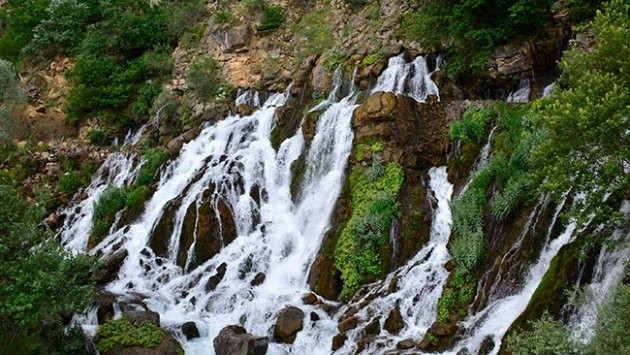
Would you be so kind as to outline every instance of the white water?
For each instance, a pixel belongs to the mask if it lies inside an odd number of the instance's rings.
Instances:
[[[589,284],[585,288],[587,299],[584,303],[579,306],[569,319],[568,326],[574,340],[586,344],[591,340],[594,335],[595,326],[598,319],[598,311],[609,299],[611,295],[624,273],[627,263],[630,259],[630,250],[627,243],[630,241],[630,236],[627,231],[618,230],[613,233],[612,239],[615,243],[615,247],[611,249],[607,245],[603,246],[593,270],[593,276]],[[620,211],[626,216],[630,216],[630,202],[624,201]]]
[[[428,71],[427,63],[425,58],[420,56],[408,64],[404,58],[404,53],[389,59],[388,67],[380,76],[375,87],[371,91],[372,93],[380,91],[386,91],[409,96],[420,102],[424,102],[428,95],[433,95],[437,96],[439,101],[439,91],[437,85],[432,81],[431,76],[440,69],[438,67],[432,72]]]
[[[322,319],[317,322],[306,322],[293,345],[270,343],[269,353],[329,353],[332,336],[336,333],[336,320],[317,307],[302,305],[301,296],[309,291],[306,279],[312,262],[318,250],[342,185],[353,138],[350,122],[355,106],[353,93],[337,102],[341,84],[340,70],[324,110],[318,122],[316,134],[307,153],[301,130],[282,143],[277,152],[271,146],[270,135],[274,125],[274,110],[286,102],[289,93],[272,95],[259,110],[246,117],[232,116],[202,130],[198,137],[183,146],[178,157],[163,170],[154,194],[146,204],[144,213],[133,223],[113,231],[90,252],[109,255],[119,249],[127,249],[129,254],[119,273],[119,279],[109,284],[106,289],[115,294],[140,297],[151,309],[160,313],[162,326],[176,330],[184,321],[195,321],[201,333],[201,338],[188,341],[176,333],[189,354],[212,354],[212,340],[225,325],[240,324],[253,334],[271,336],[278,312],[286,305],[299,306],[305,313],[316,312]],[[431,171],[431,186],[438,202],[432,242],[408,265],[400,269],[399,291],[391,297],[401,298],[401,312],[414,312],[416,305],[406,296],[425,283],[418,278],[434,278],[435,284],[417,291],[423,306],[434,309],[447,273],[442,267],[448,258],[446,247],[450,225],[448,205],[452,187],[446,180],[445,167]],[[189,206],[200,206],[209,187],[213,187],[210,203],[216,211],[217,200],[225,200],[235,220],[238,237],[217,254],[188,273],[176,264],[180,245],[181,228]],[[132,184],[140,164],[134,165],[135,156],[116,153],[110,156],[87,190],[88,198],[65,210],[68,217],[60,235],[65,245],[72,250],[85,250],[89,236],[93,203],[108,185],[123,186]],[[427,71],[423,58],[385,70],[386,79],[379,79],[380,90],[390,90],[410,95],[421,102],[428,94],[439,94]],[[169,236],[167,256],[158,258],[149,246],[154,230],[171,202],[179,205],[173,218],[174,232]],[[294,202],[290,192],[291,166],[301,156],[305,156],[306,168],[298,199]],[[416,310],[405,326],[404,334],[427,328],[435,311],[423,313]],[[206,291],[206,284],[224,262],[228,267],[222,280],[214,290]],[[250,91],[240,93],[237,102],[259,107],[259,94]],[[265,196],[258,204],[249,194],[256,185]],[[186,267],[191,263],[198,236],[195,231],[193,244],[187,252]],[[250,286],[256,273],[265,273],[266,279],[260,286]],[[84,318],[85,329],[94,330],[95,317]],[[134,144],[141,138],[141,134],[130,134],[125,143]],[[250,271],[243,271],[243,265],[248,265]]]
[[[447,179],[446,167],[430,168],[429,175],[430,179],[429,186],[438,207],[433,212],[433,216],[429,241],[408,263],[389,275],[384,281],[379,283],[368,292],[365,296],[344,308],[340,313],[346,309],[360,303],[364,300],[378,295],[368,306],[361,309],[357,314],[361,324],[366,324],[376,317],[380,318],[382,331],[372,344],[378,344],[387,348],[393,348],[398,341],[408,338],[416,338],[427,330],[434,321],[437,310],[437,303],[448,275],[444,265],[450,258],[447,245],[451,230],[452,218],[449,204],[453,190],[453,186]],[[403,329],[395,336],[388,333],[384,328],[384,323],[390,312],[397,304],[405,322]],[[354,353],[354,348],[360,335],[361,327],[348,332],[348,340],[345,346],[337,352],[341,353]],[[394,277],[398,278],[396,291],[387,295],[387,290]],[[370,354],[379,351],[368,347],[362,353]]]
[[[525,103],[529,102],[529,98],[531,91],[531,81],[528,75],[523,75],[520,80],[518,89],[514,92],[510,93],[507,99],[507,102],[518,103]]]

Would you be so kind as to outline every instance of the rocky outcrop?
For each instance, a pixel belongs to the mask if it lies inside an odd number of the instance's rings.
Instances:
[[[213,36],[219,44],[221,49],[224,53],[231,53],[248,52],[252,34],[250,29],[246,26],[238,26],[234,27],[228,26],[226,27],[219,27],[213,31]]]
[[[219,334],[214,340],[214,349],[216,354],[245,355],[262,355],[266,354],[268,346],[268,338],[255,336],[248,334],[246,330],[240,326],[232,325],[222,329]]]
[[[182,332],[186,337],[189,340],[200,337],[200,334],[195,322],[190,321],[183,324],[182,323],[181,330]]]
[[[299,331],[303,329],[304,313],[300,308],[290,306],[280,311],[274,329],[274,338],[281,342],[288,343],[293,343]]]
[[[117,252],[100,263],[96,267],[92,274],[92,278],[98,285],[102,285],[107,283],[113,280],[118,276],[118,272],[128,255],[128,251],[124,249]]]

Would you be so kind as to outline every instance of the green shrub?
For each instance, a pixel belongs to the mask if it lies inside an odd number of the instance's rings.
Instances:
[[[122,349],[136,346],[146,348],[155,348],[161,344],[164,339],[164,334],[159,327],[152,323],[146,322],[136,326],[132,324],[125,318],[114,320],[109,320],[98,328],[96,334],[96,344],[98,349],[102,354],[117,349]]]
[[[382,57],[383,59],[383,53],[379,51],[380,52],[377,52],[370,54],[363,58],[362,63],[363,66],[368,66],[373,64],[380,60]]]
[[[492,107],[485,107],[483,108],[472,108],[467,110],[464,114],[461,120],[454,123],[450,126],[449,133],[450,138],[454,140],[459,139],[464,143],[473,142],[478,143],[482,141],[485,135],[488,125],[496,115]]]
[[[76,191],[81,187],[85,185],[86,180],[82,174],[76,171],[72,171],[66,173],[59,178],[58,185],[59,190],[64,193],[72,193]]]
[[[138,186],[131,189],[127,192],[126,200],[125,204],[127,209],[134,213],[142,212],[145,203],[151,195],[152,191],[148,186]]]
[[[230,14],[229,10],[223,9],[218,9],[214,14],[214,19],[217,24],[224,24],[230,22],[231,16],[231,12]]]
[[[19,60],[22,50],[31,40],[33,36],[33,30],[41,21],[47,17],[46,10],[49,4],[50,0],[25,0],[21,1],[10,1],[5,3],[0,10],[0,21],[4,24],[5,28],[0,34],[0,57],[15,63]]]
[[[94,129],[88,134],[89,138],[90,144],[98,146],[101,146],[106,145],[107,141],[107,135],[105,131],[100,129]]]
[[[143,162],[135,182],[135,185],[139,186],[148,185],[153,182],[158,171],[163,164],[167,162],[169,158],[169,154],[165,149],[161,148],[154,148],[146,151],[143,160]]]
[[[451,309],[452,309],[455,303],[455,296],[453,291],[449,289],[446,289],[441,296],[438,302],[437,322],[444,323],[448,322]]]
[[[567,330],[547,313],[545,312],[539,320],[529,321],[532,330],[515,334],[510,334],[506,340],[507,347],[513,355],[518,355],[577,355],[581,353],[577,350],[577,344],[573,342]]]
[[[198,25],[202,24],[208,13],[206,0],[162,0],[159,5],[164,7],[165,11],[168,15],[166,18],[166,31],[169,42],[173,46],[193,29],[194,30]]]
[[[127,198],[125,190],[117,187],[109,186],[101,194],[98,199],[94,204],[93,209],[91,234],[98,239],[99,238],[105,236],[114,221],[115,216],[118,211],[125,207]]]
[[[21,89],[18,77],[15,68],[12,63],[2,59],[0,59],[0,102],[3,104],[0,104],[0,144],[6,144],[11,140],[16,124],[14,115],[14,111],[17,106],[25,101],[25,95]]]
[[[384,168],[379,160],[375,160],[370,168],[365,171],[358,167],[353,169],[350,179],[352,206],[352,215],[343,229],[335,250],[335,267],[340,271],[343,283],[342,298],[348,298],[363,283],[368,275],[378,275],[381,271],[381,263],[380,248],[388,243],[388,235],[391,222],[398,212],[398,205],[396,200],[404,179],[404,169],[396,163],[388,163]]]
[[[284,14],[285,10],[282,6],[276,5],[265,5],[263,9],[263,18],[262,22],[256,29],[258,34],[268,34],[273,32],[280,28],[284,21]]]
[[[187,76],[188,85],[193,89],[196,95],[202,98],[209,98],[217,93],[222,84],[219,74],[219,66],[213,58],[207,55],[203,55],[196,59],[190,66]]]
[[[293,27],[293,32],[296,37],[301,39],[298,45],[297,64],[301,63],[309,56],[322,53],[331,48],[334,43],[333,31],[331,22],[332,14],[330,7],[326,6],[309,12],[303,15],[299,22]]]

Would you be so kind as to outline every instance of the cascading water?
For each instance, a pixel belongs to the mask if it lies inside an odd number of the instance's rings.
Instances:
[[[405,320],[405,326],[395,337],[384,332],[374,340],[373,344],[382,347],[394,347],[398,341],[425,333],[434,320],[437,312],[437,304],[444,284],[448,276],[448,271],[443,267],[450,258],[447,247],[452,221],[452,217],[449,205],[454,186],[449,183],[447,178],[446,167],[431,168],[429,172],[430,181],[429,186],[437,206],[433,212],[433,220],[431,228],[430,240],[407,264],[390,274],[384,281],[372,286],[368,293],[348,306],[352,307],[366,300],[370,300],[368,306],[361,309],[356,315],[363,323],[368,323],[375,318],[385,319],[394,307],[398,307]],[[360,335],[360,330],[356,329],[349,332],[347,345],[339,350],[339,353],[352,353]],[[388,294],[387,289],[396,277],[396,291]],[[364,349],[364,353],[375,353],[375,349],[369,347]]]
[[[316,134],[307,153],[301,130],[283,142],[276,153],[270,141],[276,107],[284,105],[289,94],[274,94],[253,115],[245,117],[232,116],[202,130],[198,137],[183,146],[178,157],[163,170],[153,195],[145,205],[145,212],[130,224],[116,227],[90,252],[106,256],[124,248],[129,253],[118,274],[119,278],[106,287],[107,291],[122,297],[139,298],[152,310],[160,313],[162,326],[173,329],[189,354],[212,354],[212,341],[225,325],[240,324],[253,334],[271,336],[277,313],[286,305],[298,305],[305,313],[314,312],[321,318],[318,322],[307,322],[292,345],[271,343],[269,353],[329,353],[330,340],[336,331],[336,320],[318,307],[302,305],[301,296],[309,291],[306,281],[310,266],[318,250],[341,188],[353,138],[350,121],[356,105],[354,92],[335,103],[341,84],[341,70],[335,77],[334,89],[318,122]],[[412,262],[397,271],[401,278],[399,291],[372,307],[381,312],[389,311],[385,304],[394,298],[399,299],[401,309],[408,313],[419,306],[407,295],[416,292],[424,306],[434,309],[447,273],[442,266],[449,258],[446,249],[450,220],[448,202],[453,189],[446,179],[446,168],[431,169],[431,186],[438,204],[433,225],[432,242],[420,252]],[[76,250],[85,250],[90,233],[92,205],[107,185],[123,186],[133,183],[140,164],[133,164],[135,156],[117,153],[110,156],[86,191],[89,197],[64,211],[68,217],[60,235],[65,245]],[[407,94],[421,101],[429,94],[438,95],[437,86],[430,80],[424,57],[407,64],[398,56],[379,79],[376,90]],[[199,215],[206,204],[214,211],[222,239],[219,250],[206,260],[198,260],[198,245],[206,242],[198,231],[202,223]],[[297,199],[291,193],[291,166],[303,156],[306,168]],[[417,313],[407,321],[405,334],[428,328],[433,310],[425,314]],[[201,332],[201,338],[188,341],[176,330],[185,321],[195,321]],[[261,100],[255,92],[241,92],[236,102],[257,106]],[[223,214],[234,220],[235,237],[226,239]],[[182,233],[185,226],[190,227],[190,210],[194,218],[192,239],[184,243]],[[172,226],[164,236],[158,236],[163,220],[170,220]],[[164,251],[152,248],[159,238],[164,239]],[[85,318],[84,323],[95,323],[95,316]],[[255,283],[254,279],[261,274],[264,281]],[[434,284],[425,284],[429,278]]]

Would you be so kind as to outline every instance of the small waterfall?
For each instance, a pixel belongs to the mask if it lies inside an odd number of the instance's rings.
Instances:
[[[468,188],[473,179],[478,172],[485,168],[489,161],[491,152],[492,142],[493,136],[499,125],[495,124],[490,131],[486,143],[480,151],[478,158],[477,158],[469,175],[469,177],[466,183],[459,193],[460,195],[464,193]]]
[[[429,72],[425,57],[419,56],[410,63],[405,62],[404,53],[389,59],[388,67],[381,75],[371,92],[386,91],[409,96],[420,102],[424,102],[427,96],[432,95],[439,97],[439,91],[437,86],[430,77],[440,68],[438,66],[433,72]]]
[[[464,321],[463,325],[467,332],[463,339],[456,345],[455,349],[461,349],[465,348],[472,354],[477,353],[483,342],[490,337],[495,345],[489,354],[497,354],[505,334],[514,321],[525,311],[528,303],[549,267],[551,261],[563,246],[569,243],[576,228],[576,223],[570,223],[558,237],[552,240],[548,240],[538,258],[529,268],[525,281],[521,289],[511,294],[504,294],[496,293],[488,299],[487,306]],[[549,229],[553,228],[552,224]]]
[[[345,308],[353,307],[360,304],[366,300],[371,300],[368,306],[361,309],[356,315],[365,325],[375,318],[380,318],[383,322],[394,307],[399,307],[399,311],[403,315],[405,324],[403,329],[395,336],[389,334],[384,330],[373,342],[385,347],[393,348],[397,342],[403,339],[417,337],[421,334],[425,333],[433,322],[437,311],[437,304],[448,275],[444,265],[450,258],[447,245],[451,230],[452,218],[449,204],[454,187],[448,182],[447,177],[446,167],[430,168],[429,175],[430,179],[429,186],[437,205],[433,213],[430,240],[408,263],[392,273],[382,282],[380,282],[365,295]],[[338,353],[354,353],[353,347],[357,343],[360,332],[360,328],[348,332],[349,341]],[[387,290],[390,286],[396,277],[396,291],[387,294]],[[379,350],[367,347],[363,352],[367,354],[375,353]]]
[[[579,306],[570,316],[568,322],[568,327],[576,341],[586,344],[592,339],[596,323],[598,319],[598,308],[605,304],[611,294],[623,276],[627,263],[630,259],[630,250],[627,244],[630,241],[628,231],[617,230],[613,233],[612,240],[616,242],[614,247],[604,246],[601,250],[593,270],[593,276],[589,283],[584,290],[587,292],[587,301]],[[624,201],[621,208],[621,212],[626,216],[630,215],[630,202]],[[578,281],[577,288],[580,284]]]
[[[531,80],[529,76],[524,74],[522,75],[520,80],[518,89],[514,92],[510,93],[507,99],[507,102],[516,103],[525,103],[529,102],[529,99],[531,91]]]

